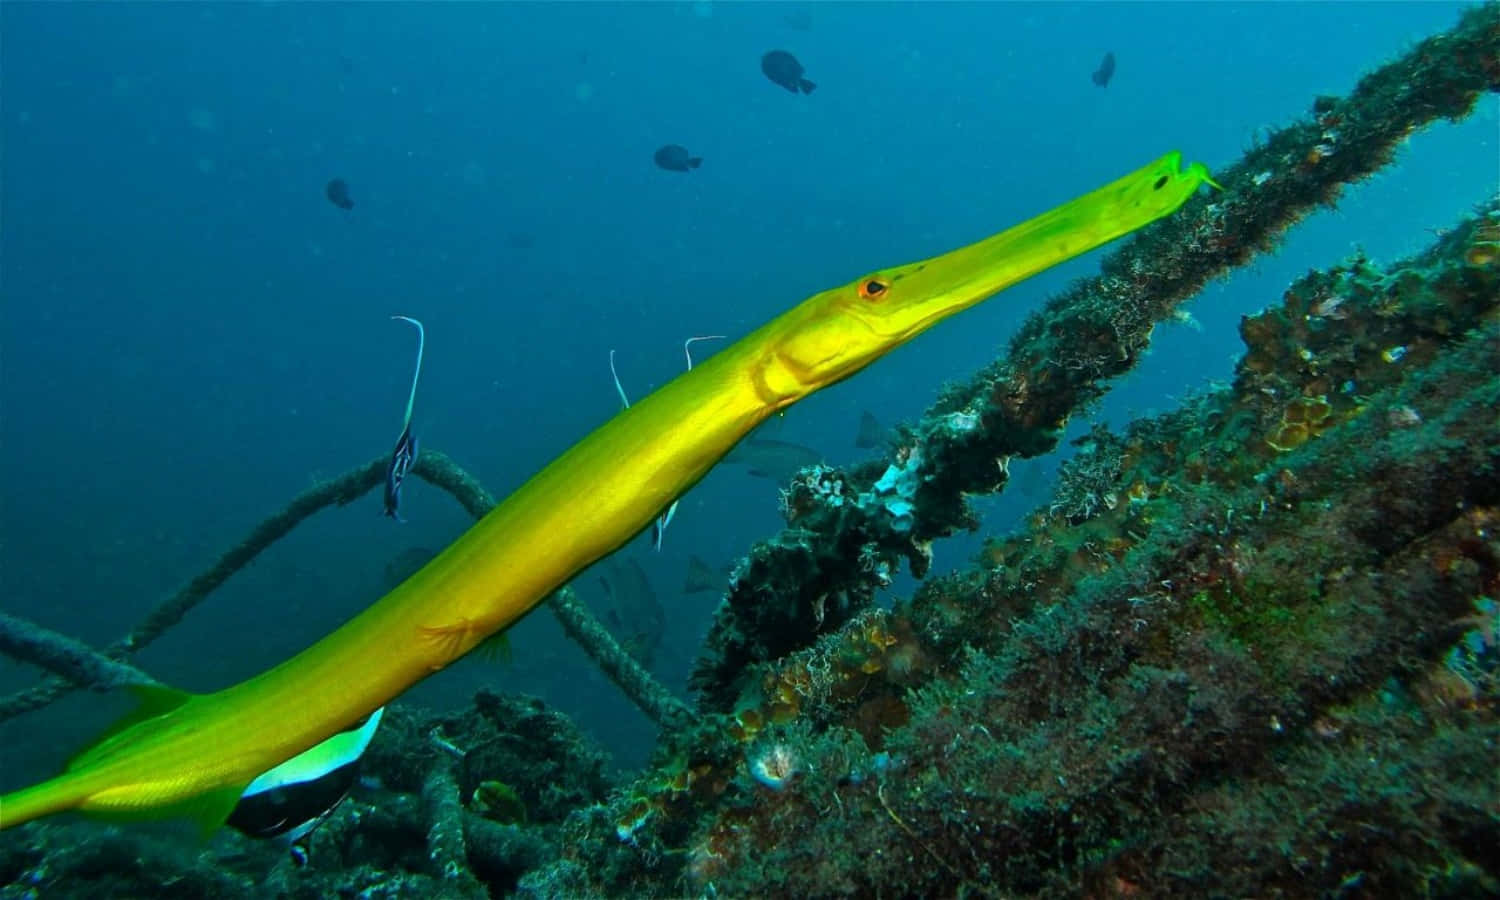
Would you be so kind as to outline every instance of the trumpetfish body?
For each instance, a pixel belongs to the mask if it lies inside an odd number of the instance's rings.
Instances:
[[[211,694],[159,692],[52,780],[0,797],[0,828],[70,809],[139,819],[190,815],[208,829],[222,824],[254,779],[339,733],[520,618],[579,571],[624,544],[697,482],[758,423],[814,392],[841,380],[935,324],[1044,269],[1102,245],[1172,212],[1211,178],[1201,163],[1183,169],[1175,151],[1128,176],[985,240],[928,260],[879,271],[815,295],[623,410],[540,471],[417,573],[327,637],[263,674]]]

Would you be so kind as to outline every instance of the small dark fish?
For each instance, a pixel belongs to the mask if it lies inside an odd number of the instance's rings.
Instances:
[[[817,451],[801,445],[778,440],[749,437],[742,441],[723,458],[725,462],[745,465],[750,475],[768,478],[781,482],[787,482],[803,468],[823,462],[823,455]]]
[[[876,417],[868,411],[863,411],[855,440],[855,447],[862,449],[871,449],[882,445],[886,439],[886,430]]]
[[[348,184],[342,179],[336,178],[329,181],[325,188],[325,195],[332,204],[341,209],[348,211],[354,209],[354,203],[351,197]]]
[[[691,156],[688,150],[680,145],[669,144],[663,146],[656,151],[654,156],[655,164],[661,169],[680,172],[688,172],[699,167],[702,161],[701,157]]]
[[[666,612],[655,593],[643,568],[635,559],[616,556],[608,560],[599,579],[607,597],[607,605],[602,616],[627,651],[648,670],[651,666],[655,652],[661,643],[666,629]]]
[[[783,16],[783,23],[788,27],[796,31],[807,32],[812,30],[812,16],[807,10],[797,10]]]
[[[1097,70],[1092,73],[1092,82],[1098,86],[1106,87],[1114,74],[1116,66],[1115,55],[1111,52],[1106,52]]]
[[[793,93],[810,94],[817,86],[811,81],[802,77],[805,70],[801,63],[789,52],[781,50],[773,50],[763,55],[761,62],[761,69],[768,79]]]
[[[725,579],[698,556],[694,555],[690,557],[683,587],[684,594],[690,594],[718,590],[724,586]]]

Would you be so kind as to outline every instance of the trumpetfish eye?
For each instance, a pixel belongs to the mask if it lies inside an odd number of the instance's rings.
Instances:
[[[876,278],[870,278],[863,281],[859,287],[859,293],[862,298],[869,300],[874,300],[879,298],[888,290],[889,285],[886,281]]]

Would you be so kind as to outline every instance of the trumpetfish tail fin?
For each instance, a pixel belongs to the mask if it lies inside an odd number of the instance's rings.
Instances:
[[[112,805],[100,793],[94,777],[94,772],[116,758],[133,753],[142,737],[151,731],[136,727],[170,714],[194,698],[195,694],[159,685],[135,685],[128,689],[140,699],[137,707],[113,723],[94,741],[70,759],[63,774],[28,788],[0,797],[0,821],[6,828],[51,814],[75,810],[91,817],[114,821],[137,821],[185,818],[194,821],[204,835],[210,834],[224,823],[237,803],[246,785],[235,785],[211,790],[165,806]]]

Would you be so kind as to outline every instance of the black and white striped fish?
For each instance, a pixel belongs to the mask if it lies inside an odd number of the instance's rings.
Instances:
[[[251,837],[281,839],[292,845],[294,854],[301,860],[306,856],[299,846],[341,803],[357,780],[360,761],[376,731],[384,711],[383,707],[355,724],[259,776],[245,789],[226,823]]]
[[[391,318],[409,322],[418,329],[419,341],[415,366],[403,423],[403,429],[386,467],[384,499],[384,515],[403,521],[399,515],[400,493],[404,480],[417,457],[418,449],[417,440],[412,433],[411,422],[415,396],[425,347],[425,330],[421,322],[409,317],[397,315]]]

